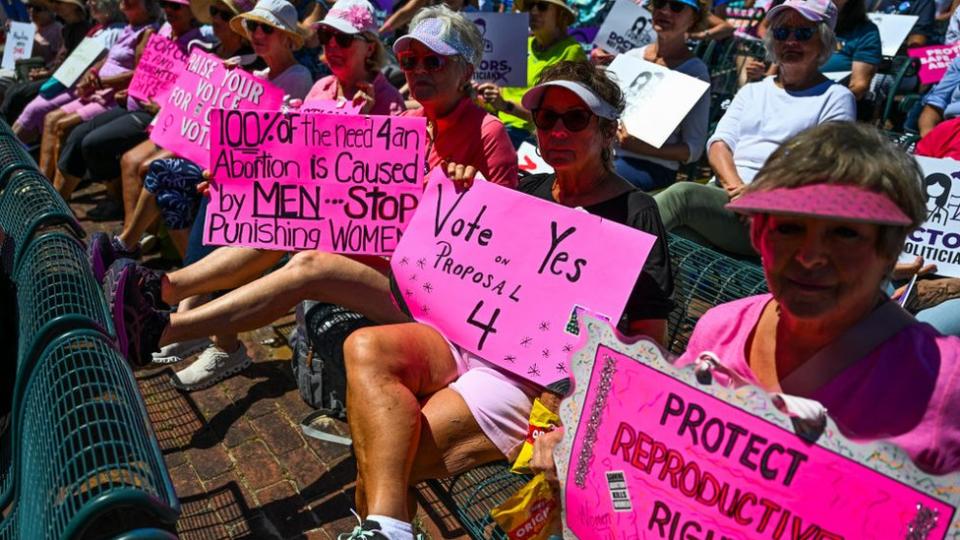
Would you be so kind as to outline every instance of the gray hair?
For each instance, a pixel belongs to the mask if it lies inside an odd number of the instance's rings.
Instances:
[[[445,42],[453,42],[463,46],[454,48],[469,51],[469,56],[461,54],[466,62],[473,66],[478,66],[482,58],[483,40],[481,33],[474,23],[443,4],[422,9],[412,20],[409,26],[410,33],[422,22],[429,19],[438,19],[441,23],[443,29],[438,37]]]
[[[826,63],[833,53],[837,44],[835,33],[826,22],[819,22],[816,26],[816,33],[820,40],[821,48],[818,57],[818,66],[822,66]],[[763,42],[766,50],[766,59],[773,63],[779,63],[779,59],[775,54],[773,35],[772,29],[778,26],[778,22],[788,14],[788,10],[781,10],[768,19],[768,24],[766,32],[763,38]]]

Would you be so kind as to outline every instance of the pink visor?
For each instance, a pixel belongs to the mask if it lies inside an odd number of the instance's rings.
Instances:
[[[803,216],[886,225],[906,226],[912,224],[912,220],[893,202],[884,195],[851,185],[825,184],[821,183],[795,188],[781,188],[750,192],[725,206],[730,210],[743,214],[764,213]]]

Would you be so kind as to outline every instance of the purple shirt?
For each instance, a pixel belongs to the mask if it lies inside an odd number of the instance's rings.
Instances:
[[[370,114],[377,115],[397,115],[405,109],[405,104],[402,96],[398,90],[386,79],[382,73],[378,73],[373,83],[374,93],[374,104]],[[338,99],[338,81],[334,75],[329,75],[319,80],[315,83],[304,101],[315,100],[323,100],[327,99],[334,100]]]
[[[134,66],[136,53],[136,48],[143,33],[153,23],[150,23],[136,27],[128,24],[123,30],[112,47],[110,48],[105,61],[100,69],[99,74],[101,79],[126,73],[132,70]]]
[[[944,336],[927,324],[919,323],[907,327],[887,340],[866,356],[848,367],[811,395],[803,396],[821,402],[847,438],[862,441],[885,439],[903,448],[919,467],[933,474],[944,474],[960,470],[960,338]],[[747,362],[748,340],[772,295],[764,294],[726,303],[709,310],[698,322],[688,344],[687,350],[677,361],[677,366],[693,363],[702,351],[713,351],[723,364],[753,384],[761,386]],[[726,383],[726,377],[716,374],[717,382]]]

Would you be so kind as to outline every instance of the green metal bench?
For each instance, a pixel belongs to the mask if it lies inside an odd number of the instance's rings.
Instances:
[[[31,170],[36,171],[38,168],[36,163],[22,143],[15,137],[10,129],[4,122],[0,121],[1,126],[0,129],[0,190],[4,189],[10,178],[16,171]]]

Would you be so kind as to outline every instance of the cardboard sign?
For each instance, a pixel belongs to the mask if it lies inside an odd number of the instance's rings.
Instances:
[[[36,29],[33,23],[29,23],[10,21],[10,26],[6,36],[2,61],[0,61],[0,68],[7,70],[14,70],[16,61],[22,59],[26,59],[31,57]]]
[[[652,22],[652,14],[638,3],[631,0],[617,0],[599,29],[593,44],[609,52],[621,54],[633,49],[644,46],[655,41],[656,35]]]
[[[794,433],[790,419],[774,406],[767,392],[751,386],[735,390],[697,384],[692,366],[680,371],[667,363],[654,343],[644,340],[627,346],[619,341],[608,325],[586,316],[587,343],[571,360],[575,392],[561,403],[560,415],[565,428],[564,440],[554,451],[563,490],[565,538],[593,539],[624,538],[671,539],[931,539],[955,538],[960,531],[957,515],[959,474],[940,477],[920,473],[901,449],[889,444],[855,444],[842,437],[831,419],[814,445]]]
[[[391,255],[420,200],[427,140],[425,119],[382,116],[349,116],[321,113],[218,109],[214,111],[210,169],[213,177],[204,234],[204,244],[239,246],[289,251],[313,249],[342,253]]]
[[[618,55],[608,67],[608,73],[612,73],[624,94],[626,106],[622,119],[628,133],[658,148],[665,142],[709,87],[709,83],[677,72],[631,55]]]
[[[544,387],[567,377],[567,356],[577,341],[576,315],[587,307],[618,322],[655,238],[647,233],[487,182],[477,180],[470,189],[459,193],[437,168],[431,173],[420,205],[392,259],[391,266],[398,289],[412,317],[435,327],[448,339],[489,362]]]
[[[551,173],[555,171],[541,156],[537,154],[537,147],[528,142],[523,142],[517,150],[518,160],[518,166],[520,170],[530,174]]]
[[[204,169],[210,169],[210,112],[216,108],[232,109],[253,108],[265,110],[279,110],[283,102],[284,91],[265,80],[254,76],[239,68],[227,69],[221,59],[202,51],[194,51],[178,72],[176,80],[160,104],[161,109],[157,116],[149,138],[159,146],[196,163]]]
[[[900,257],[900,262],[912,262],[917,255],[923,257],[926,263],[935,263],[938,268],[937,274],[952,277],[960,277],[960,162],[949,159],[939,159],[915,156],[924,173],[923,191],[925,195],[928,213],[926,222],[908,236],[905,243],[904,250]]]
[[[480,83],[489,82],[500,86],[517,87],[528,87],[527,78],[529,19],[528,13],[500,13],[476,12],[463,14],[466,18],[473,21],[480,30],[483,40],[483,56],[473,75],[473,80]]]
[[[104,54],[107,48],[99,37],[86,37],[81,42],[53,74],[53,78],[68,88],[72,87],[83,73]]]
[[[943,77],[947,69],[955,58],[960,55],[960,43],[945,45],[937,45],[926,47],[919,47],[908,49],[907,54],[912,58],[918,58],[920,62],[919,79],[922,84],[933,84],[939,82]]]
[[[906,15],[888,14],[871,12],[867,14],[868,18],[878,26],[881,40],[882,52],[883,56],[895,56],[903,43],[911,31],[919,16],[911,15]]]
[[[134,72],[133,77],[128,88],[129,96],[144,102],[161,98],[166,90],[170,88],[185,65],[187,56],[174,41],[156,34],[152,34],[149,39]]]

